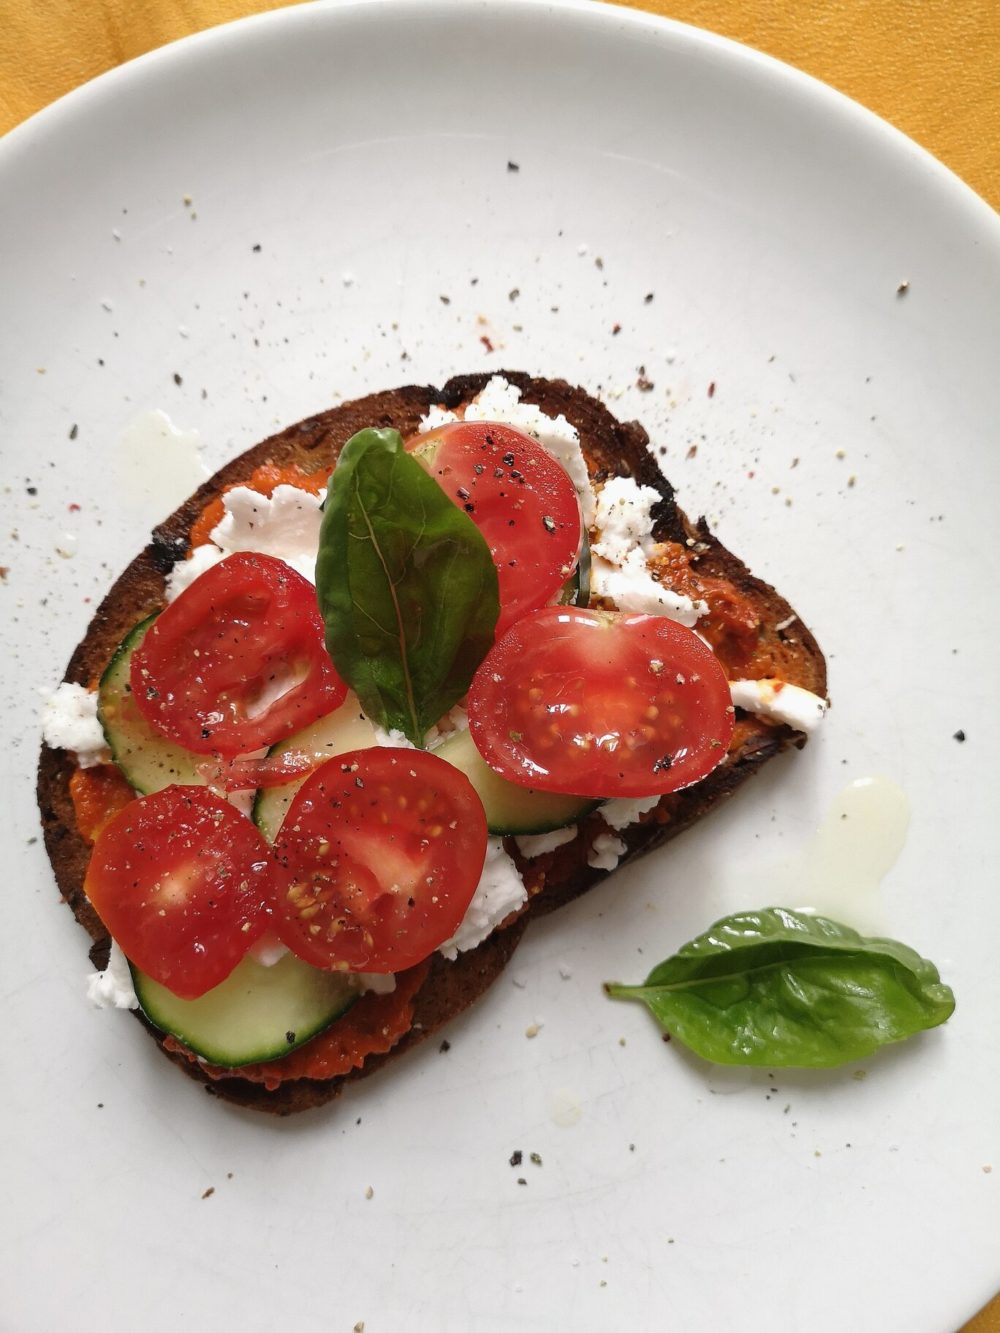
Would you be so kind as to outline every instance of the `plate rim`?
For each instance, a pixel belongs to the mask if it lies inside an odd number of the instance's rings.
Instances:
[[[1000,247],[1000,217],[958,176],[896,128],[844,94],[795,67],[718,34],[639,10],[625,9],[591,0],[429,0],[321,0],[312,6],[300,5],[250,16],[177,40],[109,71],[58,100],[0,139],[0,182],[23,145],[30,153],[43,137],[60,135],[69,120],[81,112],[85,114],[119,96],[119,89],[141,83],[154,66],[158,71],[187,62],[192,47],[220,59],[236,38],[258,40],[257,32],[282,25],[309,27],[314,24],[335,24],[341,13],[366,9],[457,11],[564,11],[579,14],[594,25],[613,19],[618,27],[647,28],[677,48],[690,43],[705,50],[718,49],[725,62],[736,58],[745,69],[755,68],[763,77],[777,74],[792,93],[797,90],[817,105],[824,104],[846,135],[859,134],[894,158],[901,169],[921,174],[936,188],[929,202],[970,225],[980,220],[984,237]],[[8,160],[4,151],[12,135],[15,140],[15,156]],[[967,214],[958,206],[964,203],[978,206]]]
[[[65,122],[140,84],[148,76],[200,57],[211,59],[239,42],[265,40],[267,29],[335,25],[366,11],[437,12],[470,16],[561,13],[574,20],[595,26],[606,24],[646,31],[658,41],[698,48],[740,65],[761,82],[773,80],[820,106],[846,127],[850,127],[884,149],[899,165],[907,158],[910,166],[931,181],[942,199],[965,216],[1000,253],[1000,214],[950,167],[900,129],[857,100],[823,80],[771,54],[708,29],[611,0],[313,0],[307,4],[301,2],[235,19],[178,38],[99,74],[38,111],[0,137],[0,179],[40,142],[59,134]]]

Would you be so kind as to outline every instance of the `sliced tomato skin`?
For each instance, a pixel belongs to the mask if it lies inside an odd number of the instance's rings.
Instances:
[[[158,616],[131,660],[130,683],[138,710],[157,731],[196,753],[236,756],[270,745],[337,707],[347,693],[325,649],[323,624],[312,585],[282,561],[267,555],[237,552],[210,568]],[[266,692],[287,678],[291,686],[269,703]]]
[[[209,786],[223,792],[235,792],[278,787],[300,780],[317,766],[316,756],[297,750],[288,750],[276,755],[268,755],[257,758],[245,757],[222,761],[208,759],[197,767]]]
[[[206,788],[175,785],[131,802],[105,827],[96,840],[85,880],[85,892],[101,919],[132,963],[182,998],[196,998],[224,980],[266,928],[275,869],[268,846],[256,827],[230,804]]]
[[[710,649],[690,630],[662,617],[550,606],[520,620],[492,649],[476,672],[468,698],[470,729],[475,744],[489,765],[510,781],[543,790],[590,797],[643,796],[678,791],[706,777],[725,757],[735,722],[726,675]]]
[[[281,940],[304,960],[321,968],[386,973],[415,966],[455,933],[478,885],[486,854],[487,832],[484,807],[464,774],[430,753],[407,749],[379,748],[349,752],[325,762],[301,787],[288,811],[272,849],[283,873],[272,900],[273,922]]]
[[[501,422],[452,422],[408,441],[408,445],[451,498],[466,511],[482,532],[497,566],[501,607],[495,635],[499,639],[519,617],[551,600],[575,568],[582,543],[582,519],[574,486],[563,468],[538,441]]]

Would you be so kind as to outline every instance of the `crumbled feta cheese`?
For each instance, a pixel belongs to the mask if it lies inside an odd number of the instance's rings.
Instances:
[[[374,724],[375,742],[377,746],[385,748],[416,748],[401,730],[396,729],[386,730]]]
[[[43,739],[52,748],[61,748],[73,752],[80,768],[88,768],[110,760],[103,730],[97,716],[97,694],[76,683],[62,682],[45,702],[43,710]]]
[[[625,842],[612,832],[598,834],[588,854],[587,863],[593,868],[606,871],[611,871],[615,869],[620,858],[627,850]]]
[[[264,496],[246,486],[238,486],[222,495],[224,516],[210,534],[210,542],[194,548],[190,556],[174,565],[166,580],[166,599],[171,603],[204,572],[230,554],[246,551],[270,555],[282,560],[311,582],[315,582],[315,564],[322,518],[321,508],[323,497],[286,484],[276,486],[271,497]]]
[[[635,546],[618,566],[596,555],[592,560],[591,571],[591,590],[594,595],[610,599],[620,610],[662,616],[690,628],[707,612],[707,605],[702,601],[694,601],[685,595],[674,592],[652,578],[642,548]]]
[[[436,405],[432,405],[425,416],[421,420],[419,428],[420,432],[429,432],[437,429],[444,425],[460,420],[455,413]]]
[[[223,496],[224,516],[210,534],[211,541],[225,553],[247,551],[275,555],[311,581],[315,582],[315,562],[322,516],[323,497],[286,484],[275,486],[272,496],[268,498],[245,486],[237,486]]]
[[[392,993],[396,987],[396,978],[394,974],[365,973],[356,973],[353,978],[362,993],[372,992],[380,995]]]
[[[486,859],[480,881],[463,919],[453,937],[441,945],[439,951],[448,961],[454,961],[459,953],[475,947],[488,937],[496,926],[526,901],[527,891],[512,860],[503,849],[502,839],[490,836],[487,841]]]
[[[657,550],[652,535],[651,509],[660,498],[655,488],[637,484],[631,477],[613,477],[607,481],[598,496],[595,523],[598,534],[592,545],[591,588],[596,595],[610,599],[622,610],[663,616],[691,628],[708,609],[705,603],[675,592],[655,580],[649,570],[648,559]]]
[[[562,466],[569,476],[577,493],[584,522],[589,529],[594,524],[595,501],[577,430],[562,414],[552,419],[533,404],[522,402],[522,391],[500,376],[494,375],[475,400],[465,408],[464,419],[468,421],[491,421],[505,423],[536,439]],[[427,431],[457,419],[456,415],[433,406],[421,422],[420,430]]]
[[[600,810],[601,816],[609,828],[619,831],[639,821],[640,817],[657,805],[660,799],[660,795],[654,795],[635,798],[615,798],[604,803]]]
[[[112,939],[107,966],[104,971],[92,973],[87,980],[87,998],[96,1008],[135,1009],[139,1007],[127,959],[117,943]]]
[[[205,543],[193,549],[189,557],[176,563],[169,572],[166,581],[166,599],[168,603],[172,602],[194,582],[203,573],[223,559],[226,553],[213,543]]]
[[[263,967],[271,967],[285,957],[289,951],[287,946],[272,932],[268,931],[250,946],[247,955]]]
[[[469,724],[468,712],[459,704],[455,704],[427,733],[425,737],[425,744],[428,749],[433,750],[450,737],[459,731],[468,730]]]
[[[653,548],[651,509],[662,498],[655,488],[637,484],[631,477],[612,477],[604,485],[597,499],[595,526],[601,536],[592,544],[592,551],[614,564],[621,564],[637,546],[648,555]]]
[[[576,824],[566,827],[539,834],[516,836],[515,841],[517,846],[522,855],[527,859],[532,859],[552,851],[565,844],[575,839],[580,829]]]
[[[733,704],[758,716],[786,724],[808,735],[816,729],[824,717],[828,707],[826,700],[801,687],[771,678],[757,680],[730,681],[730,690]]]
[[[456,705],[441,718],[437,724],[429,729],[424,739],[425,747],[430,750],[434,749],[455,732],[468,729],[468,714],[461,705]],[[373,723],[376,744],[382,747],[393,748],[416,748],[399,729],[387,730]]]

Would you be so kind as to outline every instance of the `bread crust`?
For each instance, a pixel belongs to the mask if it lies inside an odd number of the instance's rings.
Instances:
[[[456,376],[442,387],[408,386],[354,400],[288,427],[229,462],[154,530],[150,542],[122,573],[100,605],[68,665],[65,679],[89,687],[99,678],[118,643],[133,625],[163,604],[166,574],[187,553],[190,528],[207,503],[231,485],[246,480],[261,463],[296,464],[307,472],[331,466],[345,442],[364,426],[394,427],[405,436],[414,432],[432,404],[455,408],[479,394],[492,374]],[[755,606],[765,639],[782,661],[785,680],[826,697],[826,662],[814,637],[777,590],[756,577],[712,536],[703,520],[693,524],[676,504],[674,493],[650,453],[647,434],[637,422],[618,422],[602,404],[566,381],[535,379],[517,372],[497,371],[551,418],[561,413],[577,428],[593,482],[624,475],[658,491],[662,499],[653,509],[654,537],[693,549],[697,572],[729,580]],[[215,1095],[248,1108],[284,1115],[319,1105],[337,1096],[348,1081],[376,1071],[451,1020],[482,994],[503,970],[530,919],[569,902],[608,874],[587,865],[588,834],[604,828],[598,813],[585,820],[582,836],[544,856],[525,862],[510,845],[530,891],[526,909],[481,945],[448,964],[437,955],[415,999],[412,1029],[388,1054],[368,1057],[360,1070],[328,1080],[288,1079],[274,1092],[240,1077],[209,1079],[198,1063],[166,1050],[165,1054]],[[664,797],[652,812],[620,834],[627,847],[621,865],[667,842],[726,800],[772,757],[805,739],[790,728],[742,716],[726,762],[695,787]],[[92,958],[102,966],[109,945],[106,932],[82,891],[90,849],[77,830],[68,786],[75,764],[70,754],[43,746],[38,769],[37,794],[46,846],[60,892],[93,941]],[[162,1048],[163,1037],[137,1012],[138,1018]],[[794,635],[781,629],[794,619]]]

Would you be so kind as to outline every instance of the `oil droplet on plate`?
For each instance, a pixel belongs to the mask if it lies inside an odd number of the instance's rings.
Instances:
[[[115,495],[117,503],[128,510],[129,518],[150,529],[162,521],[208,478],[209,473],[200,456],[200,436],[196,430],[186,431],[177,427],[166,413],[159,409],[141,413],[124,430],[116,448],[109,450],[110,492]]]
[[[768,901],[834,918],[867,934],[885,934],[887,929],[878,894],[882,880],[895,864],[903,848],[909,824],[909,801],[900,787],[889,779],[877,776],[858,779],[839,792],[816,834],[798,855],[771,868],[767,873]]]

